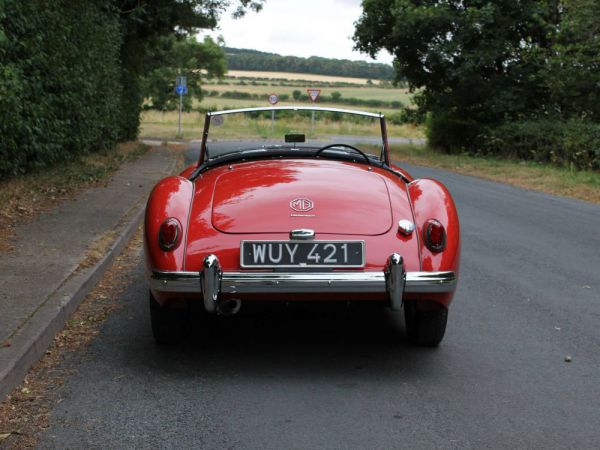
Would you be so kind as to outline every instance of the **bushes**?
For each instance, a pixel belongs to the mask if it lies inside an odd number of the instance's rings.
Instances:
[[[410,124],[417,125],[422,125],[425,121],[425,115],[420,110],[413,108],[405,107],[399,112],[386,115],[386,118],[389,123],[396,125]]]
[[[429,114],[426,121],[428,142],[432,147],[440,149],[447,153],[456,153],[468,150],[475,139],[480,128],[477,123],[455,117],[451,115],[439,112],[441,113],[433,113]]]
[[[427,135],[430,145],[447,153],[465,152],[471,154],[486,155],[532,161],[576,168],[596,170],[600,169],[600,125],[589,121],[577,119],[563,120],[546,118],[504,122],[497,125],[488,125],[484,127],[477,123],[459,119],[453,116],[440,113],[431,114],[427,118]]]
[[[87,1],[85,7],[68,0],[4,0],[0,5],[0,178],[56,163],[71,158],[75,155],[111,147],[121,138],[119,130],[123,129],[120,53],[121,33],[118,15],[112,14],[101,0]]]
[[[341,93],[334,91],[331,96],[325,95],[320,95],[319,102],[326,103],[333,102],[331,103],[357,106],[361,106],[399,109],[403,107],[402,101],[388,101],[373,99],[362,99],[351,97],[342,97]],[[266,100],[266,95],[234,90],[235,91],[225,91],[220,94],[221,97],[231,99],[254,100]],[[308,95],[298,90],[294,90],[291,95],[294,101],[305,102],[309,101]],[[279,97],[280,101],[286,101],[290,99],[290,94],[281,94]]]
[[[221,94],[221,97],[225,98],[234,99],[254,99],[256,100],[260,97],[256,94],[253,94],[248,92],[238,91],[226,91]]]
[[[600,124],[575,119],[564,121],[546,119],[533,121],[511,122],[505,123],[493,129],[489,129],[478,136],[479,152],[485,154],[513,157],[520,159],[571,167],[579,169],[589,169],[596,170],[600,169]]]

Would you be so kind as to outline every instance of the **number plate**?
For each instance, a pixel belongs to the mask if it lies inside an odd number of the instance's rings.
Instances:
[[[356,268],[364,267],[364,241],[241,241],[240,263],[242,268],[270,268],[333,267]]]

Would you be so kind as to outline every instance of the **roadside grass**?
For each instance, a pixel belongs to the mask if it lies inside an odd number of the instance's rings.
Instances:
[[[195,103],[193,107],[200,107],[204,109],[219,110],[239,108],[260,107],[265,107],[272,106],[268,103],[266,95],[263,100],[245,99],[236,99],[217,97],[205,97],[199,104]],[[338,104],[331,102],[322,102],[318,101],[315,106],[322,107],[329,107],[343,109],[358,110],[378,113],[380,112],[387,115],[394,113],[398,113],[399,109],[383,108],[356,105]],[[293,100],[281,101],[276,106],[292,106],[302,104],[306,106],[312,106],[307,102],[303,103]]]
[[[139,263],[142,241],[141,226],[122,253],[116,257],[110,267],[66,322],[63,330],[58,333],[42,358],[29,370],[22,383],[9,394],[0,404],[0,449],[28,449],[38,448],[38,439],[50,426],[50,416],[53,409],[61,402],[61,388],[74,373],[74,359],[81,355],[99,333],[107,318],[115,311],[122,307],[122,294],[131,283],[132,272]],[[122,376],[116,376],[113,381],[118,382]]]
[[[273,137],[282,138],[283,134],[298,130],[310,130],[310,123],[308,119],[304,120],[279,118],[275,120],[274,127],[269,120],[256,120],[251,124],[245,123],[230,116],[225,118],[224,125],[219,127],[211,126],[210,136],[214,137],[241,138],[250,138],[259,136],[265,138]],[[164,139],[175,139],[177,132],[178,112],[174,111],[165,112],[149,110],[142,113],[141,130],[141,136]],[[380,131],[378,122],[372,126],[365,124],[316,120],[313,138],[332,134],[349,135],[380,136]],[[194,111],[182,114],[182,127],[183,137],[187,139],[200,139],[203,131],[204,114]],[[425,133],[422,127],[409,124],[403,125],[398,125],[388,124],[388,135],[392,137],[423,138]]]
[[[440,153],[426,146],[407,145],[391,145],[391,155],[394,160],[403,163],[446,169],[457,173],[474,176],[515,186],[565,197],[569,197],[593,203],[600,204],[600,172],[574,170],[531,162],[508,160],[486,157],[477,157],[466,155],[448,155]]]
[[[147,151],[148,147],[138,142],[128,142],[117,145],[115,149],[80,156],[67,163],[48,168],[42,169],[36,172],[0,181],[0,251],[8,251],[12,249],[11,243],[14,228],[19,224],[28,222],[41,212],[46,211],[65,200],[71,198],[82,189],[105,182],[124,162],[133,160],[141,156]]]

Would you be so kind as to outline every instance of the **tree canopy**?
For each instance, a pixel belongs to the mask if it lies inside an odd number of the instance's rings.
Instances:
[[[202,67],[215,74],[223,73],[222,50],[210,40],[199,43],[187,38],[199,29],[214,28],[220,15],[231,5],[238,5],[235,14],[239,16],[249,9],[260,10],[262,0],[0,0],[0,177],[11,176],[72,158],[76,155],[110,148],[118,141],[137,138],[139,115],[144,97],[144,83],[162,70],[165,76],[173,77],[173,70],[186,70],[193,66]],[[195,71],[190,76],[195,91]]]
[[[246,49],[226,48],[227,64],[229,70],[246,70],[265,71],[310,73],[328,75],[336,75],[344,74],[342,76],[374,79],[389,80],[394,77],[394,70],[390,65],[379,63],[370,63],[363,61],[353,61],[345,59],[338,59],[313,56],[307,58],[294,56],[284,56],[277,54]]]
[[[182,39],[202,29],[213,29],[217,25],[219,16],[230,6],[237,5],[234,15],[240,18],[248,8],[258,11],[262,8],[263,0],[111,0],[113,6],[121,19],[123,34],[121,57],[123,65],[123,82],[128,88],[123,98],[123,109],[129,112],[126,123],[128,127],[123,133],[130,137],[136,137],[139,126],[139,116],[143,100],[143,79],[154,70],[170,66],[169,53],[165,51],[161,52],[165,44],[174,41],[164,40],[170,36],[175,39]],[[210,51],[203,54],[212,56]]]
[[[599,87],[600,3],[596,0],[413,0],[364,0],[362,14],[357,23],[354,38],[357,48],[373,56],[383,48],[393,55],[396,78],[406,80],[411,88],[418,93],[416,100],[419,108],[431,114],[430,132],[435,144],[447,149],[473,147],[486,128],[517,120],[560,119],[584,118],[597,121],[600,117]]]
[[[144,75],[142,79],[142,94],[148,101],[147,107],[160,110],[172,110],[178,107],[178,96],[174,95],[175,83],[177,75],[185,75],[187,79],[188,95],[183,97],[183,105],[185,110],[190,110],[192,105],[192,99],[202,100],[201,77],[222,77],[226,70],[225,55],[222,47],[207,36],[202,42],[198,42],[194,36],[183,39],[177,39],[173,36],[168,36],[161,39],[158,46],[153,50],[157,59],[163,61],[161,65]]]

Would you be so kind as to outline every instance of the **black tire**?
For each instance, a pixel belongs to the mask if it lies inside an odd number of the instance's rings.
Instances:
[[[179,342],[185,337],[187,328],[187,308],[177,308],[160,305],[155,299],[151,293],[149,293],[150,314],[152,330],[156,342],[160,344],[173,344]]]
[[[407,336],[410,342],[418,345],[435,347],[439,345],[444,336],[446,328],[448,311],[444,308],[425,310],[419,310],[415,301],[408,301],[404,303],[404,311],[406,331]]]

